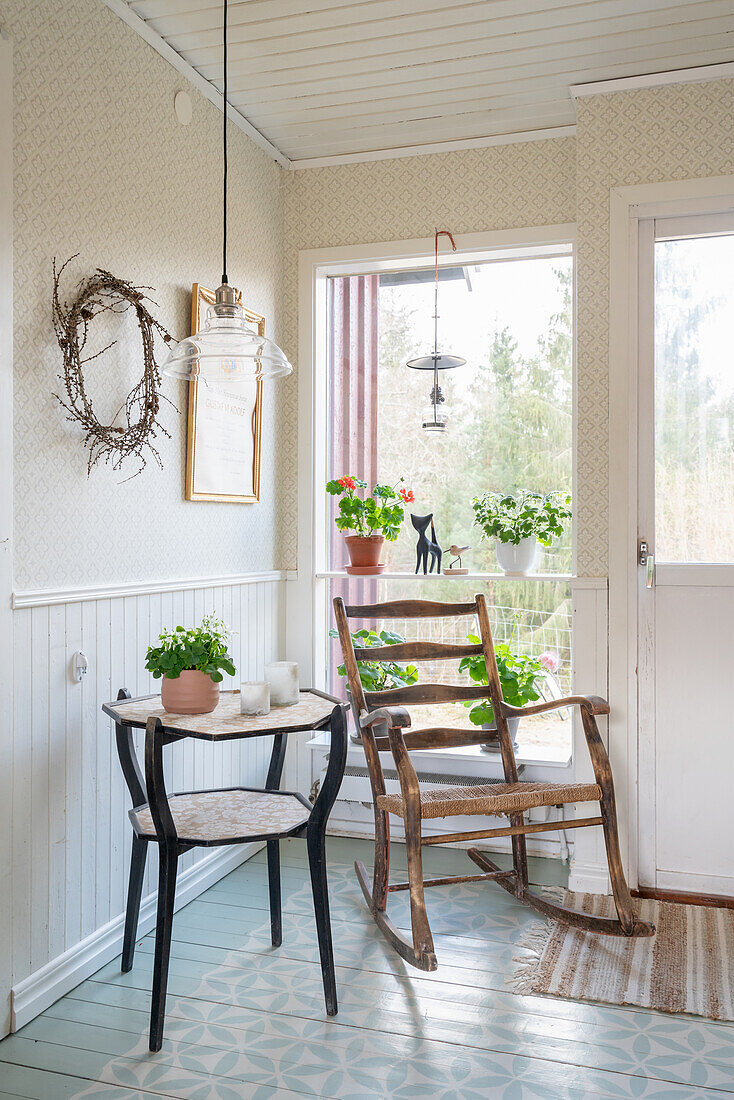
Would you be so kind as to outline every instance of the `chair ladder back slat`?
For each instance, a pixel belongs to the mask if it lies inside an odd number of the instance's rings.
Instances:
[[[405,706],[452,702],[459,702],[485,699],[487,695],[487,688],[481,685],[465,685],[420,683],[392,689],[364,692],[364,697],[370,710],[377,707],[398,705]]]
[[[354,653],[357,660],[373,661],[386,660],[390,661],[413,660],[440,660],[459,659],[483,653],[481,644],[465,644],[461,645],[433,642],[416,641],[364,648],[355,646]]]
[[[447,617],[457,617],[465,615],[472,615],[476,613],[476,603],[457,603],[453,604],[434,601],[412,600],[400,600],[368,605],[346,605],[345,610],[347,618],[378,619],[392,618],[397,619]]]

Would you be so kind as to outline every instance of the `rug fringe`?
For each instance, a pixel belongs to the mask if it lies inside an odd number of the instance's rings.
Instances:
[[[520,995],[533,994],[535,981],[542,954],[556,926],[556,922],[549,918],[533,923],[526,928],[517,942],[515,947],[533,953],[530,955],[514,956],[512,960],[515,965],[514,973],[505,981],[505,986],[510,992]],[[547,886],[542,888],[542,893],[550,901],[563,902],[567,890],[562,887]]]

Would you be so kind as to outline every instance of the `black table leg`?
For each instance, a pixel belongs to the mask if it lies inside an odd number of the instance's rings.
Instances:
[[[282,919],[280,863],[280,841],[276,839],[267,841],[267,855],[272,947],[279,947],[282,943]],[[286,738],[282,732],[275,735],[266,784],[266,790],[279,790],[285,758]]]
[[[331,741],[327,771],[308,822],[306,837],[320,957],[327,1015],[336,1015],[338,1009],[329,905],[325,847],[326,831],[329,815],[335,801],[343,778],[347,753],[347,733],[346,706],[336,706],[332,712],[330,724]]]
[[[174,910],[178,854],[176,846],[159,844],[159,882],[157,908],[157,917],[153,974],[149,1046],[150,1051],[155,1053],[161,1050],[165,1018],[165,1010]]]
[[[165,1008],[174,910],[178,856],[185,847],[179,844],[165,786],[162,754],[164,731],[159,717],[150,716],[146,724],[145,763],[147,799],[158,841],[159,855],[159,883],[157,905],[157,919],[154,956],[149,1048],[151,1052],[159,1051],[162,1045],[165,1016]]]
[[[134,835],[132,845],[121,968],[124,973],[132,969],[137,932],[139,911],[145,870],[148,842]],[[125,781],[134,807],[144,804],[147,800],[143,779],[135,750],[132,727],[116,722],[115,727],[117,752]],[[117,700],[130,699],[130,693],[127,689],[121,688],[118,693]]]
[[[133,835],[124,932],[121,967],[122,972],[128,972],[132,969],[137,931],[140,905],[145,871],[148,843],[145,838]]]

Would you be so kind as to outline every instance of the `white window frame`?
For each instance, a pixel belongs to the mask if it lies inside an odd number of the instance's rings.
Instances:
[[[327,312],[327,279],[331,277],[424,268],[431,265],[434,243],[432,238],[305,250],[299,253],[298,448],[298,540],[297,573],[289,586],[287,650],[300,665],[303,680],[322,687],[325,675],[326,617],[322,614],[329,574],[326,568],[326,512],[323,503],[327,456],[323,441],[326,437],[328,409]],[[576,230],[574,223],[470,234],[455,235],[457,251],[439,257],[439,266],[454,266],[490,260],[515,259],[569,254],[575,258]],[[573,375],[573,487],[576,483],[576,367],[574,350]],[[299,782],[310,782],[310,765],[307,752],[300,750],[296,766]],[[575,530],[574,526],[573,571],[568,580],[575,580]]]

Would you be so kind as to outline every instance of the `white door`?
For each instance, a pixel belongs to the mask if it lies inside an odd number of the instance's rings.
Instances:
[[[639,886],[663,890],[734,896],[734,215],[730,214],[640,221],[638,528],[640,539],[638,576]]]

